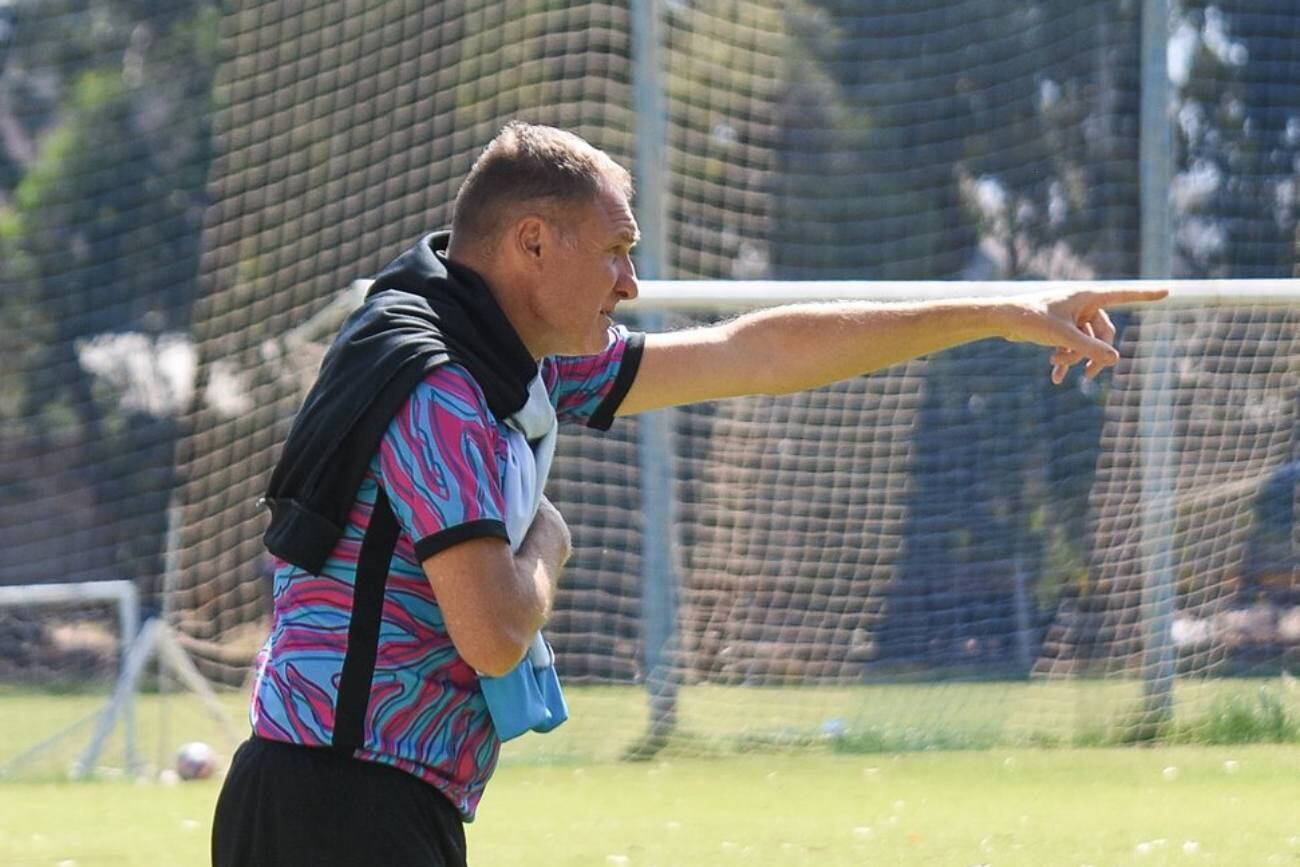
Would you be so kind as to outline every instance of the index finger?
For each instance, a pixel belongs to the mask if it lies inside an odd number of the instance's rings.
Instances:
[[[1098,306],[1159,301],[1167,297],[1170,292],[1166,287],[1159,289],[1128,289],[1106,290],[1097,292],[1092,299]]]

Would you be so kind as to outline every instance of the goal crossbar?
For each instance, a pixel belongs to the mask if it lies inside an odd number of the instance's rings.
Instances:
[[[1161,306],[1191,307],[1295,305],[1300,299],[1300,279],[1209,279],[1203,280],[999,281],[779,281],[666,280],[641,282],[639,298],[630,304],[631,310],[736,311],[752,307],[797,302],[837,300],[860,300],[881,302],[935,300],[963,297],[996,297],[1023,294],[1053,286],[1096,291],[1112,291],[1120,289],[1168,289],[1170,294]]]
[[[841,300],[892,302],[981,297],[986,298],[1023,294],[1055,285],[1094,291],[1167,288],[1170,294],[1161,306],[1183,308],[1225,306],[1288,306],[1300,303],[1300,279],[1208,279],[1202,280],[992,281],[921,281],[641,280],[638,299],[627,303],[633,312],[739,312],[753,308],[787,303]],[[361,304],[372,281],[358,278],[331,300],[329,305],[298,325],[279,340],[286,352],[308,341],[325,339],[351,311]],[[279,351],[271,341],[266,348]]]

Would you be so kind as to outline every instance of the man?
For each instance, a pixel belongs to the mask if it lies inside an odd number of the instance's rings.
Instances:
[[[571,541],[562,516],[545,500],[515,546],[507,530],[512,431],[538,374],[558,420],[606,429],[616,416],[730,396],[809,389],[969,341],[995,337],[1053,346],[1053,381],[1082,361],[1090,378],[1118,361],[1105,304],[1159,299],[1163,292],[1122,291],[908,304],[833,303],[794,305],[751,313],[721,325],[645,336],[612,324],[615,308],[638,294],[631,254],[639,233],[630,207],[631,177],[606,155],[570,133],[513,122],[484,150],[458,193],[450,235],[431,234],[379,274],[364,306],[345,323],[287,440],[267,494],[273,517],[266,541],[276,561],[273,628],[259,661],[251,712],[254,735],[233,758],[213,823],[215,865],[464,865],[463,821],[470,821],[495,764],[500,743],[480,684],[513,671],[545,622]]]

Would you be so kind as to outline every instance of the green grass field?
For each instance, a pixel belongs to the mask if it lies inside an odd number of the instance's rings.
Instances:
[[[613,865],[897,865],[1148,865],[1181,864],[1258,865],[1300,863],[1300,821],[1295,788],[1300,772],[1300,751],[1292,746],[1225,748],[1006,750],[875,755],[789,755],[676,760],[635,765],[506,765],[497,777],[469,834],[474,867]],[[0,863],[7,865],[126,865],[205,865],[215,781],[171,786],[102,783],[0,785]]]
[[[1026,748],[1016,741],[1043,742],[1046,722],[1055,715],[1083,732],[1104,730],[1102,705],[1122,709],[1133,696],[1123,685],[1096,684],[1050,695],[1036,685],[1011,683],[772,690],[708,688],[683,694],[681,727],[687,735],[654,761],[628,764],[616,761],[644,714],[640,691],[610,688],[569,690],[574,719],[553,735],[525,737],[509,745],[470,835],[471,864],[480,867],[588,865],[1014,865],[1300,864],[1300,820],[1295,787],[1300,775],[1300,744],[1212,743],[1235,731],[1243,741],[1266,739],[1270,703],[1257,700],[1263,688],[1280,697],[1284,725],[1295,719],[1295,697],[1286,684],[1235,681],[1183,694],[1182,706],[1202,709],[1174,732],[1207,734],[1208,745]],[[58,782],[35,766],[0,784],[0,865],[203,865],[217,783],[210,781],[169,786],[111,778],[82,783]],[[0,762],[95,705],[85,696],[36,694],[0,691]],[[143,745],[199,738],[221,743],[195,700],[174,696],[162,714],[158,696],[145,696],[136,718]],[[869,733],[864,739],[818,737],[830,714],[847,733]],[[242,717],[242,699],[228,696],[231,714]],[[105,757],[120,760],[120,742]]]

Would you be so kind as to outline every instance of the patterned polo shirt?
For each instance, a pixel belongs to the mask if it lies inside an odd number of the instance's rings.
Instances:
[[[491,415],[481,389],[462,366],[448,363],[431,370],[393,418],[359,488],[344,532],[318,577],[283,561],[274,561],[272,632],[258,656],[250,719],[256,736],[321,748],[332,745],[359,565],[375,505],[380,499],[396,520],[397,533],[378,612],[373,670],[355,757],[396,766],[438,787],[470,821],[496,764],[500,748],[474,671],[457,655],[420,561],[463,540],[484,536],[505,537],[503,486],[508,457],[507,427]],[[541,371],[560,422],[607,429],[636,372],[643,335],[612,327],[607,348],[598,355],[543,359]]]

